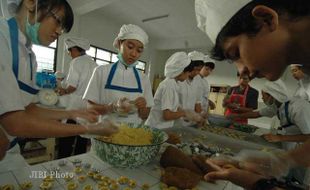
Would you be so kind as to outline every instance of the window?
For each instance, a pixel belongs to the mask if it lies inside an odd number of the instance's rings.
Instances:
[[[56,55],[57,43],[57,39],[56,41],[51,44],[51,45],[47,47],[38,45],[34,45],[33,44],[32,49],[34,52],[35,53],[38,66],[37,68],[37,72],[42,72],[43,70],[51,73],[55,72]]]
[[[110,50],[105,50],[105,49],[93,46],[92,45],[88,51],[86,51],[86,54],[92,57],[95,62],[99,65],[105,65],[114,63],[118,60],[116,52],[108,51]],[[143,71],[141,72],[145,72],[146,62],[141,61],[139,60],[137,65],[136,66],[137,69]]]

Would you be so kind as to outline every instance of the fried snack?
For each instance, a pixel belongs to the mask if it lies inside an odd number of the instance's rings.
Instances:
[[[206,163],[206,159],[208,159],[208,157],[201,155],[196,155],[192,157],[193,162],[194,162],[199,169],[205,174],[206,174],[210,172],[215,171],[215,169],[213,167]]]
[[[170,133],[172,132],[168,133],[168,138],[167,143],[177,145],[175,144],[180,144],[181,142],[181,138],[178,134],[174,133]]]
[[[185,168],[170,167],[166,167],[164,171],[161,178],[161,181],[169,186],[174,186],[181,189],[191,189],[198,185],[201,179],[201,176]]]
[[[40,184],[40,189],[43,190],[50,190],[51,189],[53,184],[51,183],[53,182],[44,182]]]
[[[185,168],[197,174],[202,176],[203,174],[201,170],[195,165],[190,156],[185,155],[183,152],[178,149],[171,146],[168,146],[165,151],[162,155],[160,161],[160,165],[165,168],[168,167],[174,167]]]
[[[93,187],[92,186],[88,184],[89,185],[84,186],[83,190],[93,190]]]
[[[142,190],[146,190],[150,189],[150,185],[148,184],[144,184],[141,186]]]
[[[32,182],[25,182],[21,184],[20,187],[21,190],[27,190],[31,189],[33,185]]]
[[[67,190],[73,190],[77,189],[78,185],[76,183],[72,182],[71,182],[67,184]]]
[[[78,181],[81,183],[85,182],[86,178],[86,176],[82,175],[78,177]]]
[[[7,184],[1,187],[0,185],[1,189],[2,190],[14,190],[14,186],[10,184]]]

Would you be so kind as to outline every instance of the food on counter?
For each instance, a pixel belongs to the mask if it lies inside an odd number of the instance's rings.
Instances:
[[[87,176],[93,178],[96,173],[92,171],[89,171],[87,174]]]
[[[97,139],[107,142],[111,142],[116,144],[129,145],[148,145],[152,143],[153,137],[151,132],[150,131],[143,128],[136,128],[128,127],[128,125],[126,124],[121,124],[121,125],[119,128],[119,132],[110,136],[111,137],[100,137]]]
[[[111,178],[107,176],[102,176],[101,179],[103,181],[109,184],[110,184]]]
[[[159,188],[162,189],[168,189],[168,185],[164,183],[161,182],[159,185]]]
[[[172,190],[178,190],[178,188],[173,186],[171,186],[167,189]]]
[[[78,185],[76,183],[72,182],[70,183],[68,183],[67,186],[67,190],[73,190],[77,189]]]
[[[96,174],[92,176],[94,177],[93,178],[96,180],[101,180],[102,176],[101,174]]]
[[[181,139],[180,135],[179,135],[175,133],[170,132],[169,134],[168,132],[168,138],[167,143],[173,144],[177,145],[175,144],[180,144],[181,143]]]
[[[119,189],[119,185],[116,183],[111,183],[110,188],[112,190],[118,190]]]
[[[106,182],[106,181],[102,181],[98,183],[98,188],[107,187],[109,187],[109,183]]]
[[[106,186],[102,186],[104,187],[98,187],[99,190],[110,190],[110,188]]]
[[[123,185],[128,183],[129,181],[129,179],[128,178],[124,176],[120,176],[117,181],[118,181],[119,184]]]
[[[241,133],[242,132],[234,131],[234,130],[221,127],[219,127],[205,126],[201,128],[201,130],[205,130],[210,132],[213,133],[220,135],[229,137],[239,140],[245,140],[246,135]]]
[[[169,186],[173,186],[182,189],[189,189],[193,188],[198,185],[202,177],[202,176],[189,170],[189,169],[184,168],[170,167],[166,167],[164,171],[161,178],[161,181]]]
[[[128,182],[128,186],[132,188],[135,188],[137,186],[137,182],[134,180],[129,180]]]
[[[84,186],[83,190],[93,190],[93,187],[89,184],[85,186]]]
[[[54,180],[55,180],[53,176],[47,175],[49,176],[46,176],[43,180],[43,182],[54,182]]]
[[[122,190],[134,190],[132,188],[128,187],[127,187]]]
[[[78,174],[81,173],[82,173],[83,169],[80,167],[76,167],[74,170],[74,172]]]
[[[0,185],[1,189],[2,190],[14,190],[14,186],[11,184],[7,184],[1,187]]]
[[[20,185],[20,189],[23,190],[27,190],[31,189],[33,185],[32,182],[28,181],[28,182],[21,183]]]
[[[185,168],[199,175],[203,175],[203,173],[201,171],[195,164],[192,160],[190,156],[185,155],[183,152],[176,148],[171,146],[168,146],[165,151],[162,155],[160,161],[160,165],[165,168],[168,167],[174,167]]]
[[[85,182],[86,178],[86,176],[82,175],[78,177],[78,181],[81,183]]]
[[[142,190],[149,190],[150,189],[150,185],[148,184],[144,184],[141,186]]]
[[[43,190],[50,190],[52,187],[53,183],[51,182],[44,182],[40,184],[40,189]]]

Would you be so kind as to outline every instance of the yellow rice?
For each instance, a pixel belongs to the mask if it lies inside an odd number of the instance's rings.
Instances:
[[[111,142],[116,144],[129,145],[148,145],[152,143],[152,141],[153,137],[151,132],[150,131],[143,128],[132,128],[127,126],[127,124],[121,124],[121,126],[119,128],[119,132],[109,137],[99,137],[99,139],[107,142]]]

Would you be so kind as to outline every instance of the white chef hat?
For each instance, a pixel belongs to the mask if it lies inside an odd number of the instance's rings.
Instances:
[[[61,79],[65,78],[65,76],[63,72],[61,71],[56,71],[55,74],[56,79]]]
[[[302,67],[304,65],[300,64],[291,64],[290,67]]]
[[[205,55],[204,57],[204,61],[203,59],[204,63],[210,62],[215,63],[215,60],[211,58],[209,57],[211,56]]]
[[[70,37],[65,40],[66,49],[68,49],[72,47],[75,47],[76,46],[81,48],[85,50],[89,50],[90,46],[90,44],[89,40],[82,38],[72,37]]]
[[[175,53],[169,57],[170,58],[166,61],[165,68],[165,77],[170,78],[174,78],[183,72],[184,69],[190,64],[191,60],[185,52],[177,52]]]
[[[234,15],[241,9],[250,2],[252,1],[250,0],[195,0],[195,8],[197,23],[198,28],[199,28],[208,35],[212,42],[215,43],[218,35],[223,28]]]
[[[287,102],[289,98],[288,93],[286,86],[282,80],[280,79],[276,81],[267,81],[264,86],[262,90],[263,91],[269,94],[278,101],[282,103]]]
[[[202,53],[197,51],[193,51],[189,53],[188,52],[188,57],[193,61],[204,61],[204,59],[205,55]]]
[[[113,46],[117,49],[119,49],[119,44],[118,42],[119,40],[132,39],[140,41],[144,46],[145,47],[148,42],[148,36],[144,30],[138,26],[137,25],[129,24],[127,25],[123,25],[120,29],[120,31],[118,35],[115,39],[113,43]]]

